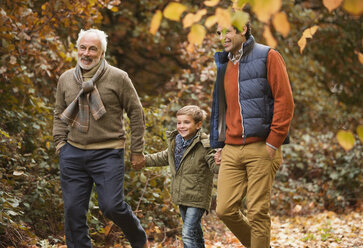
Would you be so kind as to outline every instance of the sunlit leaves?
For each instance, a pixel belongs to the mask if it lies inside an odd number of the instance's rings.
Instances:
[[[212,27],[213,25],[217,23],[218,19],[217,16],[213,15],[214,16],[210,16],[206,19],[205,24],[205,26],[208,28]]]
[[[220,27],[226,27],[224,28],[230,27],[232,23],[232,19],[230,11],[227,10],[222,8],[217,8],[215,14],[215,15],[217,18],[218,25],[222,26]]]
[[[208,1],[204,1],[204,4],[209,7],[213,7],[217,5],[220,1],[221,0],[206,0]]]
[[[272,23],[273,23],[275,29],[285,37],[287,37],[287,36],[290,31],[290,25],[288,21],[287,16],[284,12],[280,12],[275,15],[274,15]]]
[[[251,3],[254,13],[256,13],[258,19],[263,22],[267,23],[272,15],[273,15],[279,11],[281,7],[282,1],[280,0],[255,0]]]
[[[179,21],[182,14],[187,8],[182,4],[176,2],[172,2],[168,4],[164,10],[164,12],[163,13],[165,18],[175,21]]]
[[[354,52],[357,54],[359,62],[362,64],[363,64],[363,54],[361,52],[357,51]]]
[[[200,45],[202,42],[205,36],[206,32],[205,27],[199,24],[194,24],[191,28],[191,29],[188,35],[188,40],[190,43]]]
[[[183,27],[186,28],[190,27],[193,24],[200,21],[203,16],[207,13],[207,10],[205,9],[201,9],[203,10],[199,10],[196,14],[188,13],[183,19]]]
[[[349,13],[353,15],[361,15],[363,12],[363,1],[361,0],[345,0],[343,4],[343,8]]]
[[[162,18],[162,12],[159,10],[157,10],[155,14],[153,16],[150,26],[149,32],[154,35],[155,35],[159,28]]]
[[[351,131],[339,130],[336,136],[337,139],[339,144],[347,151],[351,150],[353,148],[355,141],[355,139],[353,134]]]
[[[250,1],[248,0],[232,0],[233,2],[233,9],[239,10],[243,9],[243,7]]]
[[[356,131],[359,138],[362,143],[363,143],[363,125],[360,125],[358,126]]]
[[[265,38],[267,45],[273,48],[275,48],[277,45],[277,43],[271,32],[271,31],[268,25],[265,25],[264,30],[263,37]]]
[[[316,26],[313,26],[309,28],[305,29],[302,36],[298,42],[298,44],[300,48],[300,53],[302,53],[305,47],[307,42],[306,39],[308,38],[312,38],[316,31],[317,31],[318,27],[318,26],[314,25]]]
[[[323,0],[323,3],[325,7],[330,11],[328,12],[332,12],[335,9],[339,7],[343,1],[344,0]]]
[[[232,25],[238,29],[240,31],[242,31],[245,25],[249,20],[249,15],[245,12],[240,11],[236,11],[233,16],[232,19]]]

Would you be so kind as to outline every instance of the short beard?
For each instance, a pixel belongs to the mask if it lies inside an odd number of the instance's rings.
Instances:
[[[79,60],[78,58],[78,65],[84,70],[90,70],[96,66],[100,61],[101,60],[101,56],[89,65],[83,65],[81,61],[81,57]]]

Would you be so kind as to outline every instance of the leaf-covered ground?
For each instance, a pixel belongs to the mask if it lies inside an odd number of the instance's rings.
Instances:
[[[280,217],[272,216],[272,230],[271,247],[287,248],[291,247],[296,248],[326,248],[355,247],[353,248],[363,247],[363,216],[362,212],[353,212],[348,214],[340,215],[330,212],[325,212],[310,216]],[[203,218],[204,235],[206,242],[206,248],[243,248],[235,237],[213,213]],[[172,239],[167,239],[162,243],[150,243],[150,248],[173,247],[183,247],[179,236]]]
[[[356,248],[363,247],[363,212],[353,212],[346,214],[339,215],[333,212],[325,212],[308,216],[279,217],[275,216],[272,217],[272,229],[271,246],[281,248]],[[215,215],[213,212],[203,218],[202,222],[204,230],[204,236],[206,243],[206,248],[242,248],[244,247]],[[168,237],[165,235],[160,242],[149,242],[150,248],[183,248],[180,236]],[[107,245],[101,247],[126,248],[131,248],[124,239],[120,243],[111,246]],[[40,247],[49,247],[66,248],[66,245],[44,246]],[[39,246],[30,246],[34,248]],[[147,230],[152,232],[153,230]]]

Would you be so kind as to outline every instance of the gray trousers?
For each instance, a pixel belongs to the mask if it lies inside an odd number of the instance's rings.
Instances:
[[[91,192],[94,183],[96,186],[99,206],[104,215],[121,228],[133,248],[142,248],[146,242],[146,234],[138,219],[133,213],[130,207],[124,200],[124,191],[123,187],[124,179],[124,149],[81,150],[67,143],[60,149],[60,177],[64,203],[65,225],[66,242],[68,248],[75,248],[92,247],[91,240],[89,235],[86,215],[87,215]]]

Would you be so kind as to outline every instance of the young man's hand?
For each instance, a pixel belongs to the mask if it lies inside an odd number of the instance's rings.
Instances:
[[[131,161],[132,167],[136,170],[141,170],[145,165],[145,157],[143,153],[137,154],[139,153],[132,153],[131,156]]]
[[[272,160],[275,156],[276,150],[271,147],[267,145],[266,144],[266,148],[269,155]]]

